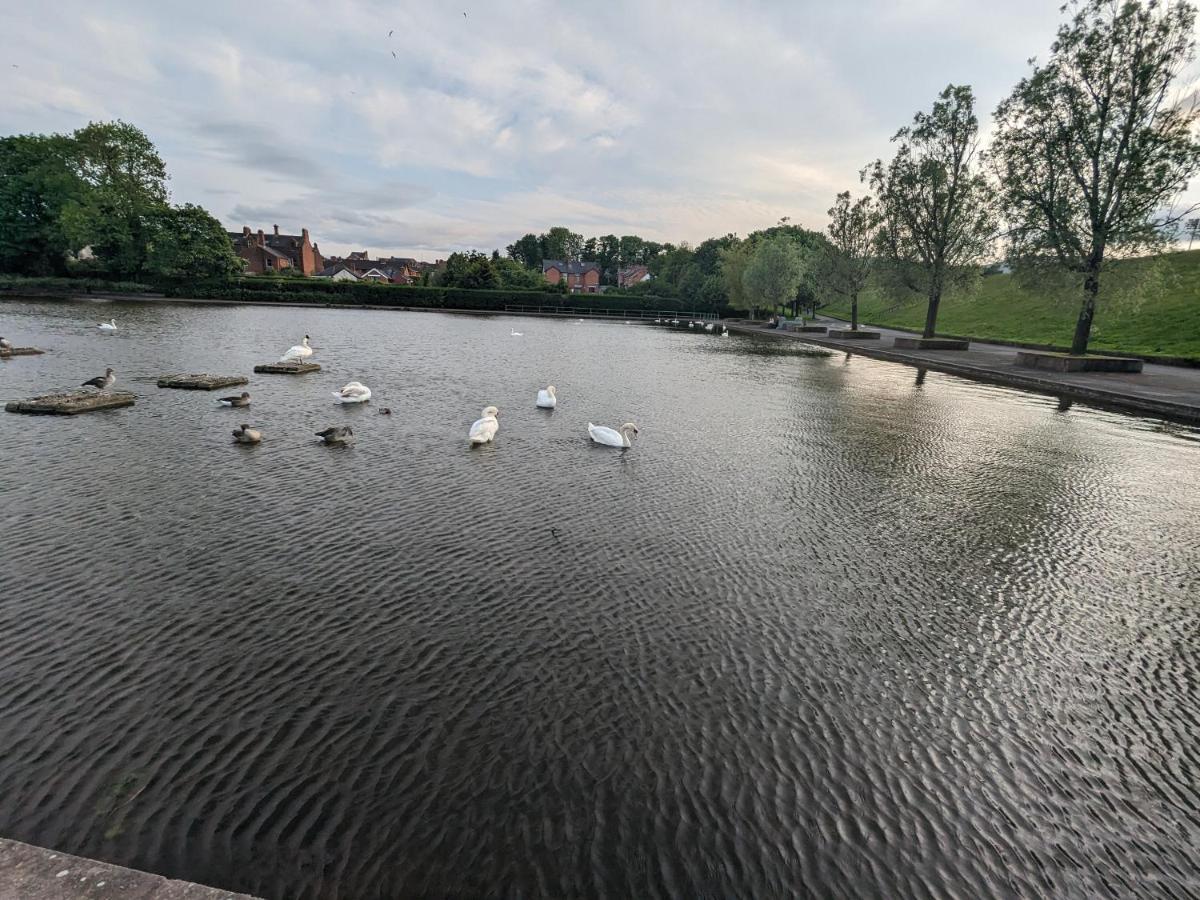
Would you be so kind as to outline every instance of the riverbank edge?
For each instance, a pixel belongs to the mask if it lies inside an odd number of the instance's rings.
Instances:
[[[1024,349],[1052,352],[1070,352],[1070,346],[1009,340],[1000,338],[944,333],[939,331],[936,337],[977,342]],[[1094,351],[1106,355],[1128,357],[1156,364],[1185,368],[1200,368],[1200,357],[1160,356],[1105,348]],[[922,335],[920,330],[878,322],[869,322],[860,318],[859,325],[877,328],[882,328],[914,335]],[[851,319],[844,316],[826,312],[821,309],[820,316],[840,322],[850,323]]]
[[[26,900],[172,900],[257,900],[250,896],[166,877],[95,860],[59,852],[13,840],[0,838],[0,897],[11,897]]]
[[[881,360],[942,372],[978,381],[1008,386],[1061,398],[1083,401],[1104,408],[1165,418],[1191,425],[1200,425],[1200,406],[1150,400],[1102,388],[1086,388],[1016,371],[1011,372],[916,356],[900,350],[882,349],[801,333],[778,332],[744,324],[727,323],[729,330],[736,333],[761,336],[783,340],[794,340]]]

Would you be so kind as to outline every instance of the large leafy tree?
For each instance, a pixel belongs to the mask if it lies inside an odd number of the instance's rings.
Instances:
[[[732,307],[750,312],[753,318],[753,306],[745,285],[745,272],[753,256],[753,245],[747,240],[736,240],[718,251],[718,266],[727,301]]]
[[[581,256],[584,242],[583,235],[570,231],[568,227],[556,226],[550,228],[541,238],[543,259],[553,259],[567,261],[579,260]]]
[[[805,251],[786,235],[780,235],[759,243],[743,274],[743,281],[753,317],[758,304],[773,309],[786,304],[793,303],[806,272]]]
[[[1188,210],[1176,211],[1171,205],[1200,165],[1200,147],[1194,137],[1195,107],[1178,103],[1170,93],[1180,71],[1194,58],[1195,9],[1188,3],[1129,0],[1075,0],[1068,20],[1059,27],[1048,61],[1021,80],[995,113],[998,131],[993,152],[1015,257],[1051,261],[1081,277],[1082,299],[1070,352],[1083,355],[1087,349],[1106,261],[1113,255],[1130,255],[1163,248]]]
[[[911,126],[899,130],[893,139],[900,143],[896,155],[887,165],[877,160],[866,172],[882,213],[877,247],[890,259],[906,284],[925,293],[928,303],[923,336],[934,336],[942,293],[950,281],[977,265],[991,246],[995,234],[994,193],[979,167],[978,121],[974,111],[974,97],[970,86],[949,85],[939,96],[929,113],[918,112]]]
[[[830,290],[847,298],[851,306],[851,330],[858,329],[858,296],[867,284],[872,269],[879,218],[873,198],[864,196],[852,201],[850,191],[838,193],[834,206],[828,212],[831,221],[828,227],[829,239],[826,251],[823,255],[822,280]]]
[[[514,243],[507,246],[506,251],[508,257],[528,268],[540,270],[543,262],[542,249],[542,242],[538,235],[528,233]]]
[[[226,278],[242,271],[242,260],[234,253],[230,239],[222,224],[201,207],[189,203],[179,207],[166,209],[149,219],[147,226],[146,270],[151,273],[171,278],[203,279]]]
[[[75,168],[75,148],[71,139],[63,135],[20,135],[0,139],[0,271],[37,275],[62,274],[65,270],[69,241],[62,222],[63,208],[78,202],[85,187]]]

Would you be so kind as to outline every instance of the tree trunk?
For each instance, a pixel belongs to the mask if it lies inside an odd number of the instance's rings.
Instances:
[[[1077,322],[1070,352],[1073,356],[1086,354],[1095,312],[1097,296],[1099,288],[1099,262],[1090,258],[1084,282],[1084,299]]]
[[[856,291],[851,298],[851,331],[858,331],[858,295]]]
[[[937,319],[943,287],[943,277],[941,267],[937,265],[929,282],[927,314],[922,337],[931,338],[935,336]]]

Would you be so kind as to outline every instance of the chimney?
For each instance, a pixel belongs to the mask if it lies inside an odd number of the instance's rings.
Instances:
[[[265,246],[265,238],[263,230],[259,229],[257,233],[258,244],[260,247]]]
[[[248,238],[251,234],[251,230],[249,226],[243,226],[243,235]]]
[[[274,229],[274,235],[277,236],[279,235],[279,227],[276,223],[273,227]]]
[[[309,242],[309,232],[307,228],[302,228],[302,243],[305,243]]]

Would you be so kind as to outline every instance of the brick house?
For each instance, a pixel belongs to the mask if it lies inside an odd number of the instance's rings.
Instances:
[[[637,284],[651,280],[652,277],[648,269],[645,265],[633,265],[618,271],[617,280],[618,287],[631,287]]]
[[[565,279],[570,293],[600,293],[600,267],[598,263],[592,262],[549,260],[544,260],[543,265],[543,276],[549,284],[556,285]]]
[[[297,269],[305,275],[315,275],[326,267],[317,245],[311,242],[308,229],[304,228],[299,235],[280,234],[279,225],[275,225],[271,234],[264,234],[262,228],[253,234],[248,226],[244,226],[241,233],[229,233],[235,253],[246,262],[245,269],[248,273],[259,274],[291,268]]]

